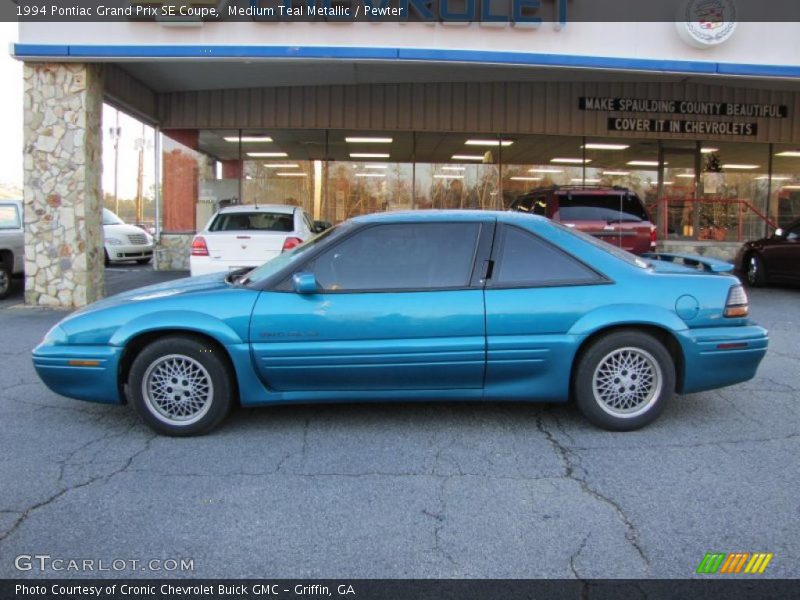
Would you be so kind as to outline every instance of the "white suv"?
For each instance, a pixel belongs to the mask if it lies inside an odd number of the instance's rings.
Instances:
[[[214,214],[204,229],[196,235],[192,243],[190,261],[191,276],[256,267],[287,250],[300,244],[314,235],[316,227],[302,207],[268,204],[260,205],[240,205],[225,207]]]
[[[0,299],[7,297],[11,287],[11,276],[23,274],[24,254],[24,237],[22,200],[0,200]]]

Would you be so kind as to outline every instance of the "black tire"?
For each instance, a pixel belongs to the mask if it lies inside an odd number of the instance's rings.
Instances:
[[[11,292],[12,284],[12,271],[10,266],[4,262],[0,262],[0,300],[7,298]]]
[[[127,382],[130,401],[146,424],[159,433],[172,436],[188,436],[205,434],[215,428],[228,414],[233,404],[234,386],[226,358],[219,356],[219,348],[204,342],[201,338],[187,336],[169,336],[155,341],[144,348],[133,361]]]
[[[673,358],[661,342],[647,333],[633,330],[620,330],[605,335],[592,342],[579,356],[573,375],[573,391],[578,407],[588,420],[599,427],[613,431],[630,431],[638,429],[654,421],[660,414],[674,393],[676,376]]]
[[[136,260],[137,264],[141,265],[145,265],[150,263],[151,262],[151,258],[144,258],[142,259],[138,259]]]
[[[104,266],[108,267],[109,265],[110,267],[111,263],[109,255],[107,251],[105,249],[104,252]]]
[[[742,268],[744,275],[744,279],[747,284],[752,287],[760,287],[766,285],[767,281],[767,275],[763,259],[756,253],[750,253],[745,258]]]

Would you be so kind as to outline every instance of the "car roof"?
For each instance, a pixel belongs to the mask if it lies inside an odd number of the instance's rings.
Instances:
[[[220,214],[247,212],[273,212],[291,214],[301,207],[291,205],[269,204],[243,204],[223,207],[219,211]]]
[[[525,221],[531,219],[543,221],[547,221],[546,217],[524,213],[505,211],[463,210],[452,209],[434,209],[430,210],[392,211],[371,214],[354,217],[351,221],[357,223],[377,223],[410,222],[453,221],[476,221],[485,220],[492,217],[505,222]]]

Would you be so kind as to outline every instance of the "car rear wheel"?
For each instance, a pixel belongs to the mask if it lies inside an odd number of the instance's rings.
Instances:
[[[758,254],[753,253],[747,256],[745,267],[745,271],[747,282],[751,287],[757,287],[765,285],[766,281],[766,274],[763,261]]]
[[[209,432],[223,420],[232,406],[233,383],[226,361],[218,355],[218,349],[198,338],[179,336],[171,336],[153,342],[142,350],[132,364],[128,380],[130,399],[139,414],[148,425],[159,433],[174,436],[200,435]]]
[[[0,299],[5,299],[9,295],[11,288],[11,278],[12,276],[11,269],[8,265],[4,263],[0,263]]]
[[[579,408],[589,421],[602,428],[614,431],[628,431],[642,428],[656,419],[672,396],[675,388],[675,368],[673,359],[662,343],[652,336],[643,332],[629,330],[610,333],[593,342],[582,354],[576,366],[574,378],[574,395]]]

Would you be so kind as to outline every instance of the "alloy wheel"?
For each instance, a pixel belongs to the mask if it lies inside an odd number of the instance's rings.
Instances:
[[[155,417],[170,425],[189,425],[201,419],[211,407],[214,395],[214,389],[211,377],[205,367],[197,361],[185,355],[173,354],[156,359],[146,370],[142,383],[142,393],[146,406]]]
[[[657,360],[648,352],[640,348],[627,347],[617,349],[607,354],[598,364],[592,377],[592,387],[595,399],[602,410],[615,417],[632,418],[644,413],[659,398],[663,384],[663,375]]]

